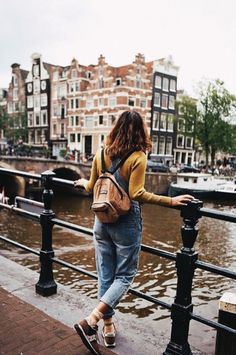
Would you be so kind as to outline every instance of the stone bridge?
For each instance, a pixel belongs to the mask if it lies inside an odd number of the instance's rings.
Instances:
[[[56,177],[73,181],[81,177],[84,178],[88,178],[90,174],[91,163],[78,163],[71,161],[52,160],[41,158],[18,157],[6,156],[0,156],[0,168],[19,170],[25,172],[39,174],[47,170],[52,170],[56,175]],[[176,179],[175,175],[167,173],[146,173],[146,182],[145,186],[148,191],[158,194],[166,194],[169,186],[170,182]],[[23,196],[24,196],[27,186],[24,178],[6,175],[0,173],[0,191],[1,189],[1,185],[4,185],[7,196],[13,196],[17,194]],[[73,188],[73,193],[75,193],[75,189]]]
[[[73,181],[81,177],[84,178],[88,178],[90,173],[91,163],[79,163],[71,161],[61,160],[52,160],[41,158],[20,157],[6,156],[0,156],[0,168],[15,170],[26,172],[33,174],[40,174],[45,171],[49,170],[53,171],[56,175],[56,177]],[[23,196],[25,193],[26,183],[24,178],[12,176],[7,175],[0,172],[0,188],[2,184],[6,189],[6,194],[11,195],[18,194]]]

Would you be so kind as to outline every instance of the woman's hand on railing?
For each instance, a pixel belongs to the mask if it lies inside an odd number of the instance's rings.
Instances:
[[[83,188],[84,190],[88,181],[87,179],[81,178],[82,179],[75,180],[74,183],[74,187],[79,188]]]
[[[191,195],[185,194],[187,195],[182,195],[174,197],[171,198],[171,204],[172,206],[176,206],[187,205],[188,203],[189,202],[193,200],[195,198]]]

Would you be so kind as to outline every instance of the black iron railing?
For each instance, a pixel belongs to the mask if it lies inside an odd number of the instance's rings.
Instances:
[[[175,299],[173,304],[169,304],[149,295],[131,288],[129,289],[129,293],[170,310],[172,321],[171,339],[164,353],[165,355],[182,354],[191,354],[191,350],[188,342],[189,324],[191,319],[199,322],[219,330],[225,331],[236,336],[236,330],[217,322],[212,321],[193,313],[193,307],[191,294],[193,277],[196,268],[204,270],[236,280],[236,273],[230,270],[207,263],[198,260],[198,253],[195,251],[194,246],[198,233],[197,221],[203,216],[236,223],[236,214],[221,212],[205,208],[200,200],[193,200],[188,205],[181,208],[181,215],[184,221],[181,231],[183,246],[176,254],[172,253],[145,245],[141,244],[141,251],[159,256],[176,262],[177,276],[177,286]],[[52,245],[52,236],[53,226],[55,225],[92,236],[93,232],[91,229],[73,224],[57,218],[51,208],[53,193],[52,187],[54,183],[72,186],[74,182],[56,178],[54,173],[50,171],[46,171],[40,175],[26,173],[19,171],[4,169],[0,169],[0,173],[41,180],[44,186],[43,195],[43,203],[38,202],[17,197],[14,205],[8,205],[0,202],[0,207],[2,207],[16,212],[24,217],[27,217],[39,222],[42,229],[42,247],[40,252],[28,247],[0,235],[1,240],[23,249],[40,257],[41,268],[39,280],[36,286],[36,292],[44,296],[48,296],[57,292],[57,286],[54,280],[52,264],[55,263],[66,267],[97,280],[97,275],[84,269],[61,260],[55,257]]]

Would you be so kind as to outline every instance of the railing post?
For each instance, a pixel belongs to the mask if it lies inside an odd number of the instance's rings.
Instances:
[[[57,286],[54,280],[53,276],[52,263],[51,258],[54,257],[54,252],[52,248],[52,232],[53,226],[52,219],[55,215],[51,209],[51,205],[53,196],[52,185],[52,178],[56,174],[49,170],[41,173],[42,181],[44,186],[43,197],[44,209],[40,216],[40,222],[42,230],[42,247],[40,253],[40,257],[41,267],[39,280],[36,286],[36,293],[37,293],[43,296],[49,296],[57,292]]]
[[[193,308],[191,295],[192,283],[195,267],[195,263],[198,257],[198,253],[194,249],[194,244],[197,237],[198,231],[197,223],[199,218],[199,210],[203,205],[201,201],[193,200],[181,209],[181,217],[183,217],[184,224],[181,229],[181,231],[183,246],[180,251],[177,252],[176,266],[177,270],[177,289],[174,303],[172,304],[171,313],[172,322],[171,339],[163,355],[187,355],[192,354],[188,341],[189,325],[190,320],[189,315]]]

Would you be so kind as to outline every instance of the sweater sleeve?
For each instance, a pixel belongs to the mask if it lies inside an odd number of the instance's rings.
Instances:
[[[132,200],[135,200],[141,203],[145,203],[162,205],[169,206],[171,205],[171,198],[166,196],[158,195],[146,191],[144,187],[145,183],[145,176],[147,160],[146,156],[143,152],[143,154],[138,156],[133,162],[132,166],[131,167],[131,172],[129,182],[129,195]]]
[[[90,193],[94,192],[93,191],[94,186],[97,180],[99,175],[98,170],[98,152],[94,157],[92,164],[92,166],[89,180],[88,181],[85,186],[85,190]]]

